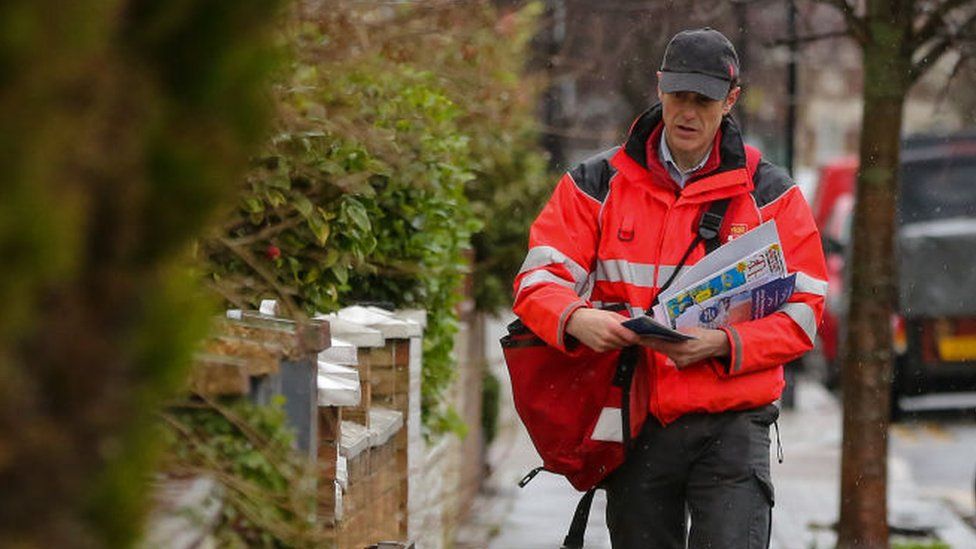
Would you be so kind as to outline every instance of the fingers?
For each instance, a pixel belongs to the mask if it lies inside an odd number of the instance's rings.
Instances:
[[[636,344],[635,338],[628,337],[626,334],[612,333],[607,336],[607,341],[616,348],[620,348]]]
[[[635,333],[620,324],[627,318],[614,314],[603,317],[604,321],[591,332],[592,336],[589,347],[601,352],[618,349],[628,346],[638,344],[640,339]]]
[[[611,331],[596,339],[591,347],[601,352],[618,349],[638,343],[623,335]]]
[[[680,369],[699,360],[694,348],[693,341],[671,342],[663,340],[659,338],[645,337],[641,339],[641,345],[652,349],[668,357],[678,369]]]
[[[613,325],[609,326],[612,335],[619,341],[626,345],[632,345],[639,344],[641,339],[636,333],[622,325],[623,321],[627,320],[626,317],[622,317],[621,321]]]
[[[602,351],[618,349],[639,343],[639,336],[621,324],[629,318],[615,312],[605,311],[600,311],[604,313],[600,318],[601,322],[595,331],[598,335],[598,345],[602,346]]]
[[[684,344],[684,342],[677,343],[664,340],[660,338],[647,336],[649,337],[642,337],[639,341],[641,345],[670,356],[672,353],[679,352]]]

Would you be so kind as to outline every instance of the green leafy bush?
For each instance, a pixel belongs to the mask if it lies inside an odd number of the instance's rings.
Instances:
[[[171,475],[206,475],[214,477],[223,489],[221,517],[214,534],[221,547],[322,547],[327,536],[315,520],[315,476],[301,456],[293,450],[293,432],[288,428],[281,398],[268,406],[257,406],[240,399],[172,410],[164,415],[163,434],[168,451],[165,469]]]
[[[384,301],[400,307],[420,307],[429,311],[424,343],[422,396],[425,424],[432,432],[459,431],[461,423],[441,399],[454,373],[453,344],[463,281],[475,256],[478,303],[493,308],[507,300],[508,286],[524,252],[527,227],[544,184],[544,160],[536,150],[533,116],[535,83],[520,77],[537,6],[501,19],[488,2],[459,5],[445,2],[393,6],[338,1],[325,12],[298,12],[286,36],[294,51],[291,69],[283,74],[275,94],[278,111],[276,134],[245,179],[240,204],[220,233],[203,244],[215,288],[231,302],[249,307],[270,294],[278,295],[294,315],[329,311],[360,301]],[[477,253],[470,252],[472,236],[481,231]]]
[[[495,374],[486,368],[484,372],[482,395],[482,428],[486,444],[491,444],[497,435],[499,412],[500,414],[501,385],[500,381]]]
[[[929,539],[920,540],[900,539],[894,539],[892,545],[892,549],[951,549],[950,545],[942,541]]]

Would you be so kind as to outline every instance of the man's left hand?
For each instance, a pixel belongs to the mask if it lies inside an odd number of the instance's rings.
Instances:
[[[672,360],[677,368],[681,369],[697,362],[714,357],[727,357],[730,352],[730,347],[726,333],[721,330],[696,328],[689,328],[684,332],[698,338],[679,342],[672,342],[652,337],[641,337],[641,344],[667,356]]]

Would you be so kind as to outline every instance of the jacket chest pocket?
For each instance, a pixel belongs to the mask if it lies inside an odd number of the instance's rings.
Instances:
[[[623,216],[623,218],[617,230],[617,240],[624,242],[631,242],[634,238],[634,218],[632,213],[628,213]]]

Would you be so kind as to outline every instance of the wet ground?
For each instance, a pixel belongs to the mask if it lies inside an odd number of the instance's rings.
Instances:
[[[889,468],[889,506],[891,523],[910,531],[930,531],[954,548],[976,549],[976,532],[965,522],[975,514],[973,498],[974,478],[976,474],[976,414],[964,403],[949,409],[921,406],[892,428]],[[835,396],[813,381],[800,380],[796,410],[784,410],[780,422],[785,461],[781,465],[773,459],[772,470],[777,496],[773,520],[772,547],[780,549],[802,549],[833,547],[835,539],[831,525],[837,521],[841,431],[840,405]],[[494,469],[466,527],[461,530],[456,547],[502,549],[550,549],[561,544],[579,496],[564,479],[543,473],[522,490],[514,484],[527,471],[540,462],[505,393],[499,441],[491,448],[489,460]],[[604,518],[605,498],[598,492],[587,531],[586,548],[610,549]],[[506,379],[498,356],[492,367]]]

